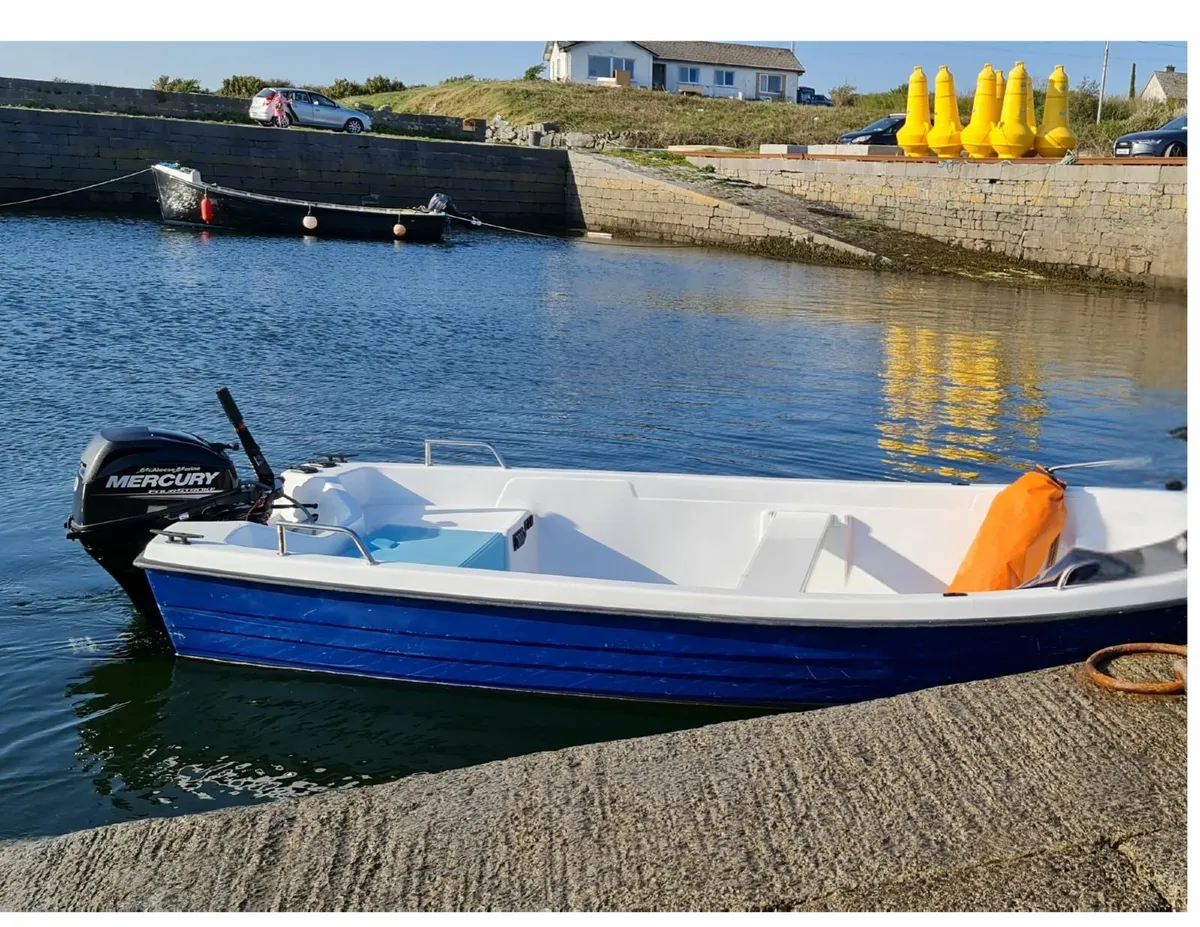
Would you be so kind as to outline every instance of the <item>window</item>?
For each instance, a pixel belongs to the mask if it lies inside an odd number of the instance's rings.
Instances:
[[[678,82],[686,84],[700,84],[700,69],[692,67],[680,66],[678,70]]]
[[[634,59],[604,56],[588,55],[588,78],[613,78],[615,69],[629,71],[630,79],[634,80]]]
[[[783,75],[760,74],[758,78],[758,90],[760,94],[782,95],[783,90]]]
[[[859,132],[866,133],[881,132],[903,124],[906,118],[902,116],[901,117],[889,116],[875,121],[862,128]]]
[[[729,87],[734,86],[735,78],[735,72],[726,70],[716,70],[714,73],[714,84],[717,86],[725,86]]]
[[[336,104],[332,100],[317,93],[311,94],[313,103],[321,106],[336,107]]]

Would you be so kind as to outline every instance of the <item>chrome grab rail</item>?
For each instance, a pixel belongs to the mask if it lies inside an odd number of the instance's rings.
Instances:
[[[341,526],[277,522],[279,544],[278,551],[279,555],[284,556],[288,555],[285,538],[287,530],[296,530],[313,532],[330,531],[348,535],[369,565],[377,565],[376,561],[360,536],[352,530]]]
[[[425,453],[425,465],[430,467],[433,463],[432,458],[432,449],[434,445],[447,446],[474,447],[486,449],[493,454],[501,468],[508,469],[507,465],[497,450],[489,443],[483,441],[451,439],[425,439],[424,443]]]

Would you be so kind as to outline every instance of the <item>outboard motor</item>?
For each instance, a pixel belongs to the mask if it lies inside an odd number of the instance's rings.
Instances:
[[[182,520],[219,520],[243,518],[274,489],[273,475],[267,483],[260,478],[271,473],[268,467],[257,481],[242,482],[226,451],[238,449],[238,445],[209,442],[195,435],[171,430],[135,426],[104,428],[87,444],[75,479],[73,509],[65,525],[68,539],[79,540],[87,552],[122,586],[138,610],[151,617],[160,616],[144,572],[134,563],[154,534]],[[240,432],[258,472],[261,453],[241,424]],[[225,406],[227,390],[218,392]]]
[[[426,209],[430,212],[446,212],[452,207],[452,200],[448,195],[439,192],[434,194],[427,205]]]

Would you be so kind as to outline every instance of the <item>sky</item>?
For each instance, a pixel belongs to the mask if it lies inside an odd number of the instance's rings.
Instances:
[[[327,85],[339,76],[360,81],[379,73],[411,84],[430,83],[469,73],[481,78],[515,79],[541,60],[544,41],[457,42],[433,41],[409,42],[338,41],[334,42],[166,42],[158,41],[60,42],[54,41],[0,42],[0,76],[49,80],[56,79],[146,88],[161,74],[199,79],[203,87],[216,90],[224,78],[235,73],[286,79],[296,84]],[[795,41],[796,54],[806,71],[801,83],[824,93],[837,84],[851,84],[861,92],[885,91],[906,82],[914,65],[921,64],[930,80],[943,63],[953,72],[960,93],[969,93],[978,72],[986,62],[1007,71],[1020,59],[1035,78],[1046,78],[1057,64],[1064,65],[1073,87],[1084,77],[1101,78],[1105,42],[956,41],[904,42]],[[1137,64],[1137,91],[1141,91],[1153,71],[1173,63],[1179,71],[1187,71],[1186,42],[1169,38],[1158,41],[1111,42],[1106,92],[1120,97],[1128,93],[1131,63]],[[753,43],[791,46],[790,40]]]

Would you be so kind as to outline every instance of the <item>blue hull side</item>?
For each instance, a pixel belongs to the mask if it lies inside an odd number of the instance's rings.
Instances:
[[[189,574],[149,571],[149,580],[177,654],[206,659],[414,681],[552,693],[671,701],[763,705],[815,705],[861,701],[939,685],[1022,672],[1081,660],[1103,646],[1132,641],[1186,642],[1186,605],[1030,623],[960,626],[865,627],[775,626],[460,603],[285,586]]]

